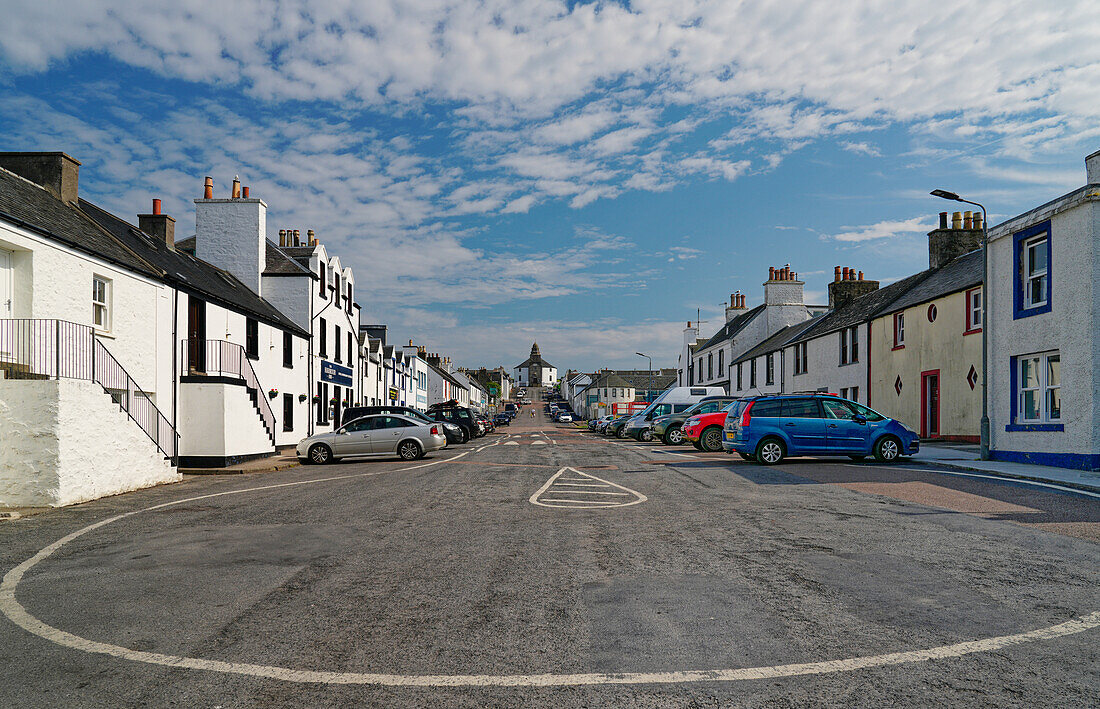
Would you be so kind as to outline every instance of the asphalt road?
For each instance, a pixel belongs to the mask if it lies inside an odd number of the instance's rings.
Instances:
[[[248,476],[203,477],[0,524],[0,567],[5,573],[67,535],[118,515],[137,512],[74,537],[0,590],[0,707],[534,706],[538,707],[1097,706],[1100,675],[1100,615],[1100,500],[1023,485],[941,473],[919,464],[887,467],[816,460],[765,468],[690,449],[606,441],[526,414],[500,433],[413,464],[374,460]]]

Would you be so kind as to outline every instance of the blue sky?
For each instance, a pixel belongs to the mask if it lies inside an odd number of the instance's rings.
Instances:
[[[560,369],[645,366],[635,351],[652,354],[655,365],[674,366],[684,324],[701,308],[708,331],[721,325],[722,303],[737,289],[758,304],[768,266],[789,264],[805,278],[808,301],[823,302],[834,265],[850,265],[885,283],[926,267],[924,235],[946,204],[926,195],[941,186],[984,201],[997,222],[1084,183],[1083,157],[1100,146],[1100,19],[1086,2],[1049,6],[1006,0],[964,4],[934,15],[925,2],[700,2],[563,3],[550,0],[281,3],[275,16],[266,2],[0,2],[0,150],[62,150],[82,161],[81,194],[121,215],[135,215],[160,196],[183,236],[194,227],[193,204],[208,174],[222,193],[236,174],[269,204],[269,230],[311,228],[356,271],[365,321],[389,323],[394,340],[412,339],[465,365],[512,366],[525,358],[533,339]]]

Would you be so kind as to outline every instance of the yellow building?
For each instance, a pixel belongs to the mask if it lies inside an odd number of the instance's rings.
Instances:
[[[976,250],[938,264],[934,250],[931,256],[933,266],[922,280],[872,319],[870,335],[870,405],[877,410],[904,423],[920,433],[922,438],[979,442],[981,409],[982,251]],[[938,257],[947,258],[954,254],[946,253]]]

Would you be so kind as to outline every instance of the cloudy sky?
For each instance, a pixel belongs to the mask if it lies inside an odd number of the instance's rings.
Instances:
[[[235,174],[269,205],[268,229],[309,228],[356,270],[365,321],[389,323],[394,339],[413,339],[466,365],[515,365],[537,338],[546,358],[561,368],[645,366],[635,351],[652,354],[655,365],[674,366],[684,324],[700,310],[710,332],[721,324],[723,303],[738,288],[759,304],[768,266],[788,263],[805,278],[809,300],[822,302],[834,264],[850,265],[886,282],[926,267],[925,233],[945,204],[926,195],[939,186],[985,201],[996,222],[1084,184],[1083,156],[1100,148],[1100,16],[1091,2],[994,0],[944,5],[902,0],[832,2],[652,0],[582,3],[541,0],[200,1],[0,0],[0,150],[64,150],[82,162],[81,194],[121,215],[136,215],[158,196],[186,236],[205,174],[224,192]]]

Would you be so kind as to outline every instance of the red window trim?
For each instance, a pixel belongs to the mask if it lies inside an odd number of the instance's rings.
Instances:
[[[965,292],[964,303],[964,325],[966,329],[964,331],[964,336],[983,332],[983,326],[971,328],[970,317],[971,311],[970,307],[971,299],[971,293],[982,290],[981,286],[969,289]],[[983,318],[983,324],[984,326],[985,306],[983,293],[983,302],[982,306]]]
[[[898,317],[904,315],[904,311],[893,313],[893,344],[892,351],[906,348],[904,342],[898,345]]]

